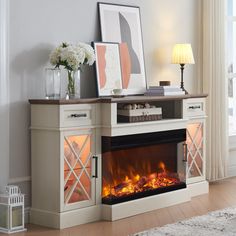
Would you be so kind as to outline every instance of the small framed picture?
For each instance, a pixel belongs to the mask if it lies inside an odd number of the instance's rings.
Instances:
[[[122,90],[122,77],[120,60],[119,45],[118,43],[93,42],[93,46],[95,51],[96,59],[96,76],[97,80],[98,96],[110,96],[114,95],[114,91]]]
[[[102,41],[109,42],[119,42],[120,51],[121,69],[122,75],[123,93],[127,95],[142,94],[146,91],[146,83],[145,68],[143,46],[142,32],[141,25],[140,12],[140,8],[135,6],[129,6],[123,5],[102,3],[98,3],[100,22]]]

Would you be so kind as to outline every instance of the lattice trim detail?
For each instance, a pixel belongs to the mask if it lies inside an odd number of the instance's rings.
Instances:
[[[81,159],[81,156],[86,146],[90,140],[91,136],[89,135],[88,134],[85,140],[80,149],[79,153],[77,153],[70,141],[68,137],[64,137],[64,139],[70,149],[70,150],[76,159],[73,165],[68,161],[64,152],[64,160],[68,166],[70,170],[66,177],[64,181],[64,189],[66,186],[68,181],[72,174],[73,176],[74,174],[75,180],[69,192],[66,194],[65,199],[65,204],[69,204],[68,203],[70,200],[74,191],[75,191],[77,185],[79,184],[82,190],[86,196],[88,200],[91,200],[91,196],[90,195],[86,190],[81,181],[81,176],[85,173],[90,181],[91,183],[91,177],[86,168],[90,161],[92,157],[92,153],[90,151],[84,165]],[[78,163],[80,164],[81,168],[81,170],[79,174],[78,175],[75,171],[75,168]]]
[[[189,161],[190,156],[192,160],[187,170],[187,176],[191,176],[191,169],[194,167],[192,166],[196,167],[197,173],[198,171],[199,176],[203,176],[203,171],[201,171],[197,164],[196,159],[198,157],[200,157],[202,162],[203,162],[203,155],[201,151],[202,150],[203,142],[203,135],[202,135],[201,136],[200,142],[198,144],[197,142],[197,138],[200,132],[202,133],[203,129],[203,123],[199,123],[199,124],[195,130],[193,136],[191,134],[187,128],[187,137],[188,149],[187,147],[188,153],[188,159]]]

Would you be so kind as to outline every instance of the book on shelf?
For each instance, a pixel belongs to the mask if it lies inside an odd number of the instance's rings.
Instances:
[[[181,88],[178,86],[149,86],[149,90],[178,90]]]
[[[146,91],[145,95],[148,96],[170,96],[185,95],[185,91],[184,91],[180,88],[177,86],[150,86],[148,90]]]
[[[156,92],[158,91],[154,92],[148,91],[143,95],[148,96],[172,96],[185,95],[185,91],[174,91],[172,92],[168,91],[164,91]]]

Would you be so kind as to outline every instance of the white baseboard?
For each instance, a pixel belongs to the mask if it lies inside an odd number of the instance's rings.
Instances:
[[[26,224],[30,222],[30,207],[26,207],[24,210],[24,219]]]
[[[47,211],[36,209],[31,208],[30,211],[30,223],[44,226],[52,228],[61,229],[67,228],[87,223],[94,222],[100,220],[101,220],[101,205],[96,205],[90,207],[73,210],[59,213]]]
[[[190,195],[191,197],[195,197],[200,195],[207,194],[209,191],[209,185],[208,181],[203,181],[199,182],[190,184],[187,185],[188,191],[189,189]]]
[[[228,177],[235,177],[236,175],[236,166],[228,166]]]

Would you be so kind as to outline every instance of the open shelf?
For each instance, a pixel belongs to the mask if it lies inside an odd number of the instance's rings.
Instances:
[[[125,103],[121,102],[117,104],[116,108],[117,118],[117,124],[124,124],[124,121],[120,119],[119,118],[118,110],[124,108],[128,106],[132,107],[136,105],[139,106],[144,106],[145,108],[145,104],[148,104],[152,109],[152,107],[156,108],[160,108],[162,112],[160,116],[163,118],[154,120],[148,120],[148,116],[146,121],[140,121],[127,123],[125,123],[130,125],[133,123],[140,123],[155,122],[159,122],[163,120],[169,120],[178,119],[182,119],[182,101],[180,100],[169,100],[167,101],[149,101],[151,102],[144,101]],[[144,109],[138,109],[130,110],[138,113],[139,110],[141,111],[139,114],[145,113],[145,110],[149,111],[147,110],[149,109],[142,108]],[[138,119],[139,119],[139,117],[133,117]],[[140,117],[141,118],[142,118],[142,114]]]

